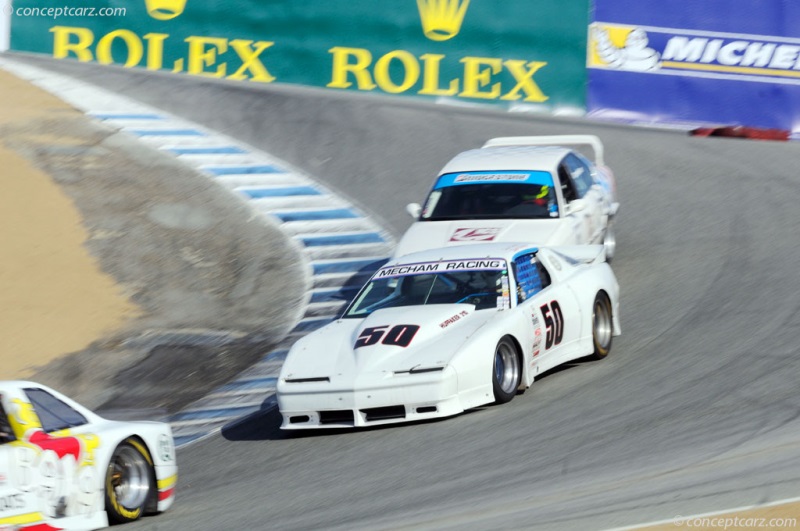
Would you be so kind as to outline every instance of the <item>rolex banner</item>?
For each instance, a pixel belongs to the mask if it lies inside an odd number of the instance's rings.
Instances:
[[[586,29],[589,22],[589,0],[538,1],[520,0],[261,0],[73,0],[72,5],[57,6],[50,0],[14,0],[11,21],[11,50],[43,53],[57,58],[141,68],[256,83],[290,83],[330,88],[502,104],[509,106],[531,105],[557,109],[584,109],[586,84]]]
[[[682,0],[595,0],[594,20],[589,28],[588,78],[589,86],[587,103],[590,116],[629,121],[744,126],[800,131],[800,3],[781,0],[705,0],[701,3]]]

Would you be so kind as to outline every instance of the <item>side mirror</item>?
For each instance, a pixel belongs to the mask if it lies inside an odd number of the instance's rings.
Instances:
[[[585,210],[586,206],[586,202],[582,199],[576,199],[569,203],[568,203],[566,211],[567,215],[579,212]]]
[[[415,219],[419,219],[420,215],[421,215],[422,209],[421,205],[417,203],[411,203],[406,206],[406,210],[409,215]]]

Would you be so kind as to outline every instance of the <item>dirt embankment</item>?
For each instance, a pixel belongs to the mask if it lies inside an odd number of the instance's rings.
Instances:
[[[303,262],[297,249],[272,225],[219,185],[179,163],[175,158],[141,145],[138,140],[95,123],[56,98],[0,70],[0,217],[2,221],[0,283],[0,378],[30,378],[52,385],[92,407],[151,407],[174,411],[230,378],[259,358],[286,333],[302,313],[307,283]]]

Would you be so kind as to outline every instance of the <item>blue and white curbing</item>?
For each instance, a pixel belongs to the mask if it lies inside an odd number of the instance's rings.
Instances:
[[[222,386],[170,418],[177,446],[183,446],[216,432],[228,422],[265,408],[274,407],[277,376],[290,346],[296,339],[334,319],[365,279],[390,257],[394,242],[389,234],[350,203],[291,166],[261,151],[224,135],[89,84],[11,60],[2,58],[0,67],[50,92],[104,124],[136,136],[143,142],[163,152],[169,153],[212,178],[237,194],[256,212],[279,224],[280,228],[301,247],[310,265],[312,282],[304,315],[297,325],[277,348],[241,374],[236,380]]]

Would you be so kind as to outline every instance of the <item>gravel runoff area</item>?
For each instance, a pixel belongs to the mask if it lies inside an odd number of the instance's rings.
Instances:
[[[263,216],[257,215],[232,193],[168,155],[142,145],[136,139],[107,128],[5,72],[0,72],[0,161],[4,170],[2,195],[8,203],[25,202],[27,208],[17,208],[15,218],[4,217],[3,262],[15,264],[0,275],[0,289],[20,310],[7,309],[8,315],[26,314],[25,322],[4,323],[2,334],[18,339],[13,348],[3,352],[3,378],[29,378],[52,386],[92,408],[139,415],[160,416],[173,413],[231,378],[256,361],[283,338],[303,313],[309,280],[308,266],[297,247]],[[73,248],[83,244],[89,254],[76,248],[74,261],[53,259],[65,240],[61,227],[72,228]],[[60,210],[43,203],[45,197],[65,195],[78,211],[83,227],[77,226],[68,200]],[[49,176],[37,190],[23,187],[42,171]],[[44,356],[28,355],[40,349],[46,337],[51,342]],[[44,269],[35,279],[33,269]]]

